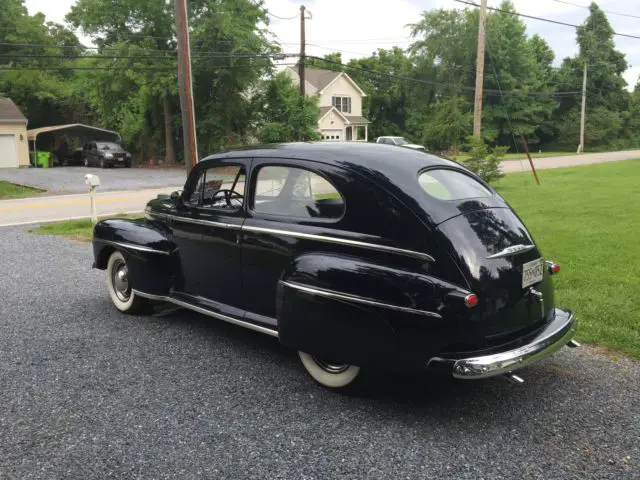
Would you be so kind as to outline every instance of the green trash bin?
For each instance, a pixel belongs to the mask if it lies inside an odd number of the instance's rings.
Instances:
[[[49,168],[50,166],[50,152],[43,152],[39,151],[38,153],[37,151],[37,157],[36,166],[43,168]]]

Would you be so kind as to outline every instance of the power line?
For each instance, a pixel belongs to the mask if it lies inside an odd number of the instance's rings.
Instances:
[[[98,67],[94,66],[90,67],[51,67],[47,66],[37,67],[6,67],[0,66],[0,72],[21,71],[39,71],[43,70],[58,71],[77,71],[105,70],[132,71],[176,71],[175,67],[171,68],[167,67],[138,67],[120,66]],[[255,68],[262,68],[255,65],[227,65],[223,66],[216,66],[215,69]],[[279,66],[290,66],[297,65],[294,63],[287,63],[283,64],[279,64]]]
[[[376,75],[393,79],[428,85],[445,87],[468,91],[475,91],[475,87],[469,86],[464,86],[448,83],[402,76],[355,67],[319,57],[313,56],[306,57],[334,65],[338,65],[343,68],[371,75]],[[486,95],[501,95],[508,94],[512,96],[516,96],[520,95],[527,96],[565,96],[579,94],[579,91],[553,92],[527,92],[511,90],[512,91],[504,91],[492,89],[484,89]]]
[[[521,17],[555,24],[575,28],[579,28],[579,25],[572,24],[555,20],[540,17],[509,11],[494,7],[486,7],[493,11],[499,12]],[[612,34],[618,36],[629,38],[640,39],[640,36],[632,35],[630,34],[620,33],[613,31]],[[453,0],[459,3],[465,4],[470,6],[479,7],[479,5],[475,3],[469,1],[463,0]]]
[[[281,20],[289,20],[298,19],[299,17],[299,15],[295,15],[290,17],[284,17],[276,15],[268,11],[267,10],[267,15],[268,15]]]
[[[616,12],[608,10],[603,10],[601,9],[604,13],[626,17],[637,18],[635,19],[640,19],[640,16],[635,15],[627,13]],[[586,9],[590,9],[590,6],[578,4],[562,0],[552,0],[556,2],[564,4],[577,7]]]
[[[120,59],[147,59],[170,60],[176,60],[177,58],[172,56],[150,55],[85,55],[65,54],[57,55],[35,54],[26,54],[18,53],[16,54],[0,54],[0,58],[46,58],[69,59],[97,59],[101,60]],[[191,55],[191,58],[260,58],[281,59],[293,57],[297,57],[298,54],[275,53],[273,54],[237,54],[221,52],[210,52],[212,55],[206,54]]]

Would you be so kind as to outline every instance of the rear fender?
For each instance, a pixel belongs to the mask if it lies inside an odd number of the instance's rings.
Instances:
[[[381,265],[361,258],[325,253],[313,253],[298,256],[283,273],[278,288],[277,308],[279,339],[286,346],[334,361],[362,366],[389,367],[390,363],[400,361],[407,350],[407,342],[417,342],[416,333],[421,340],[419,351],[437,351],[449,342],[452,331],[450,321],[446,316],[455,310],[447,311],[446,300],[451,292],[460,292],[459,288],[411,270]]]
[[[94,267],[100,269],[106,269],[109,257],[115,250],[123,253],[128,267],[129,281],[134,289],[157,295],[167,295],[173,284],[177,269],[176,247],[171,238],[170,230],[161,223],[144,219],[109,219],[98,222],[94,228],[93,244],[94,256]]]

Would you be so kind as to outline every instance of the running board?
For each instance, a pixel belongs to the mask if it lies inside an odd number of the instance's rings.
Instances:
[[[196,305],[168,296],[156,295],[143,292],[134,289],[133,293],[139,296],[150,300],[171,303],[180,307],[184,308],[242,327],[277,338],[279,333],[273,329],[257,325],[239,319],[215,312],[200,306]]]

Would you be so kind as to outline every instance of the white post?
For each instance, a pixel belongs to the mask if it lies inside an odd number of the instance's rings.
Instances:
[[[91,216],[92,224],[95,225],[98,220],[96,207],[95,196],[95,190],[100,184],[99,177],[88,173],[85,177],[85,182],[89,187],[89,191],[91,210]]]
[[[90,195],[91,211],[92,225],[94,225],[98,222],[95,200],[95,187],[91,186],[90,187],[89,191]]]
[[[368,141],[368,126],[369,125],[365,124],[365,133],[364,140],[367,141]]]
[[[578,148],[578,153],[584,153],[584,136],[585,124],[586,102],[586,94],[587,72],[587,64],[585,60],[583,75],[582,96],[581,112],[580,129],[580,142]]]

